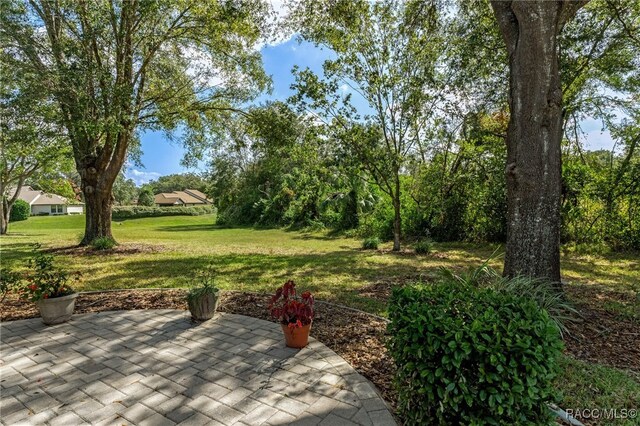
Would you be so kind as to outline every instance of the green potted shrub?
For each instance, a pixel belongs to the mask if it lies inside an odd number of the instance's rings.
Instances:
[[[198,272],[186,297],[189,310],[193,321],[205,321],[213,318],[219,302],[219,290],[215,285],[215,275],[212,268],[208,268]]]
[[[40,246],[36,244],[33,257],[28,261],[29,271],[26,277],[26,284],[22,291],[21,298],[35,302],[38,308],[43,322],[47,325],[59,324],[68,321],[72,316],[75,306],[77,294],[68,283],[71,279],[68,272],[57,267],[54,263],[54,256],[42,253],[38,250]],[[79,278],[79,273],[75,273],[75,278]]]

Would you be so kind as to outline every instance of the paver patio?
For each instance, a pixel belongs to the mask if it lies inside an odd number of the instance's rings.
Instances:
[[[78,424],[195,425],[280,425],[289,424],[312,425],[396,425],[393,417],[373,386],[344,360],[318,341],[311,339],[308,348],[298,350],[285,348],[279,324],[234,314],[217,314],[215,319],[201,324],[191,324],[187,311],[165,310],[123,311],[76,315],[69,323],[47,327],[37,318],[0,324],[0,422],[4,425],[29,424],[74,425]]]

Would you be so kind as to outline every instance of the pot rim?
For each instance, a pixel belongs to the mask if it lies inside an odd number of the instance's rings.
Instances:
[[[77,298],[79,294],[78,292],[74,292],[72,293],[64,296],[49,298],[44,299],[44,298],[38,300],[38,302],[44,302],[51,301],[49,302],[57,301],[73,299]]]

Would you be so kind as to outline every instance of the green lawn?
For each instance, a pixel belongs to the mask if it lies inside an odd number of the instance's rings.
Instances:
[[[464,268],[477,266],[494,252],[497,246],[464,244],[435,244],[435,252],[419,257],[409,250],[399,254],[390,253],[391,243],[384,244],[381,251],[365,251],[360,248],[361,240],[332,236],[325,232],[311,233],[279,229],[223,228],[215,226],[213,216],[149,218],[114,222],[112,232],[123,248],[138,248],[140,252],[121,254],[92,253],[88,255],[58,254],[58,262],[69,269],[84,272],[80,287],[85,290],[146,287],[183,287],[189,285],[189,278],[197,269],[209,264],[215,265],[219,272],[218,285],[224,289],[269,292],[289,278],[296,280],[300,288],[312,290],[319,299],[334,301],[385,316],[385,298],[390,284],[432,278],[441,266]],[[564,407],[587,408],[628,407],[639,402],[640,383],[626,373],[614,368],[594,365],[566,358],[559,387],[564,395]],[[2,265],[24,266],[31,244],[39,242],[46,248],[70,247],[78,243],[84,224],[84,216],[61,216],[57,217],[31,217],[27,221],[10,224],[9,234],[0,238]],[[640,260],[637,254],[613,254],[601,256],[584,256],[565,254],[562,259],[563,275],[568,282],[605,286],[616,290],[634,292],[640,280]],[[496,257],[491,264],[499,269],[502,259]]]
[[[209,264],[215,265],[219,272],[218,284],[221,288],[250,291],[270,291],[289,278],[296,280],[300,287],[316,292],[318,298],[343,303],[379,314],[384,314],[384,304],[376,296],[391,283],[429,279],[443,266],[458,268],[477,266],[495,250],[495,246],[463,244],[436,244],[434,253],[422,257],[408,252],[398,254],[390,253],[390,243],[382,245],[383,251],[364,251],[360,249],[361,240],[330,236],[326,233],[307,233],[280,229],[222,228],[215,226],[213,216],[180,216],[129,220],[113,223],[114,237],[125,246],[134,245],[159,249],[130,254],[59,255],[60,262],[70,269],[83,271],[82,290],[147,287],[184,287],[195,270]],[[9,234],[0,239],[3,264],[23,265],[33,242],[40,242],[46,248],[73,246],[78,242],[84,226],[84,216],[44,216],[10,224]],[[640,281],[640,270],[637,256],[616,254],[604,256],[565,255],[563,259],[563,275],[567,280],[593,284],[602,284],[620,289],[629,288],[631,283]],[[491,262],[498,269],[502,260],[498,257]]]

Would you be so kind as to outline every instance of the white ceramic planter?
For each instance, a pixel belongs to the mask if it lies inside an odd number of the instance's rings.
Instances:
[[[198,298],[194,300],[189,300],[188,305],[190,312],[194,321],[205,321],[211,319],[214,315],[216,311],[219,301],[218,293],[214,294],[207,294]]]
[[[74,293],[69,295],[55,298],[43,299],[39,300],[37,303],[43,322],[48,325],[59,324],[67,321],[72,317],[75,306],[75,301],[79,293]]]

